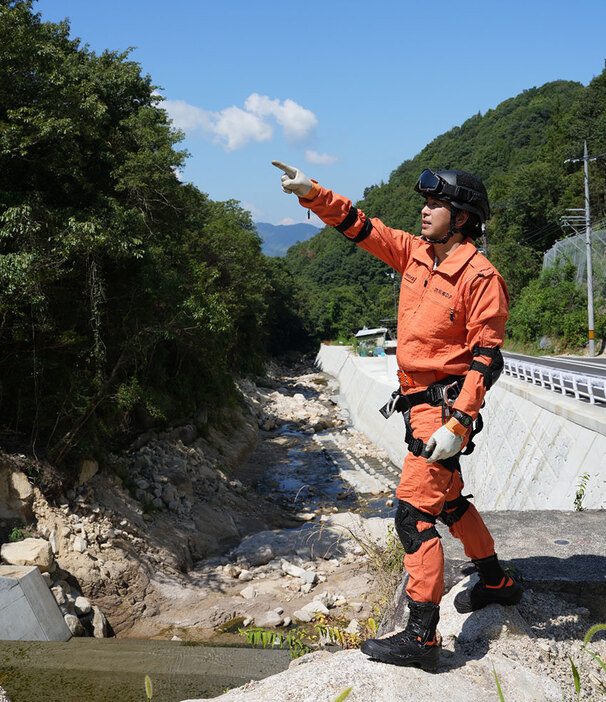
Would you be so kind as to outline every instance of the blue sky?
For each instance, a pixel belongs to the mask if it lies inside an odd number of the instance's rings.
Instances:
[[[257,221],[284,223],[307,220],[295,197],[285,195],[280,188],[280,174],[270,163],[273,158],[295,165],[322,184],[357,201],[365,187],[388,179],[392,170],[440,134],[528,88],[562,78],[586,84],[603,70],[606,53],[606,2],[602,0],[511,0],[507,4],[481,0],[421,3],[408,0],[293,2],[226,0],[39,0],[34,7],[47,20],[70,19],[71,33],[96,51],[134,49],[131,56],[160,88],[175,124],[187,131],[183,145],[191,155],[181,175],[215,200],[238,199]]]

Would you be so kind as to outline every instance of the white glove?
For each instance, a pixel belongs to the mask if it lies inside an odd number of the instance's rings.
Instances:
[[[428,463],[443,460],[453,456],[460,451],[464,437],[453,433],[445,424],[435,431],[427,442],[425,454],[430,453],[426,459]]]
[[[294,167],[279,161],[272,161],[272,164],[281,170],[286,174],[281,176],[282,188],[285,193],[293,193],[300,197],[305,198],[312,188],[312,183],[301,171]]]

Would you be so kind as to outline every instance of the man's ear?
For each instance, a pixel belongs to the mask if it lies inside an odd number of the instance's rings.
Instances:
[[[455,222],[455,226],[458,228],[462,227],[468,219],[469,217],[469,212],[465,210],[459,210],[456,216]]]

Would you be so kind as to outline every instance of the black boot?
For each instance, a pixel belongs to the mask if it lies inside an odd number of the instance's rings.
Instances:
[[[361,651],[374,660],[401,666],[416,666],[427,671],[435,671],[439,663],[439,645],[436,638],[436,627],[439,620],[439,606],[435,604],[418,602],[408,599],[408,605],[410,613],[406,627],[403,631],[389,637],[381,639],[368,639],[362,643]]]
[[[523,589],[517,581],[505,574],[495,554],[490,557],[473,561],[479,576],[479,580],[473,587],[458,594],[454,600],[455,609],[460,613],[466,613],[478,610],[492,603],[504,605],[515,605],[522,599]]]

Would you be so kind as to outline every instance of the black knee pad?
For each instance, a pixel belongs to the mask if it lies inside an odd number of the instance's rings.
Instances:
[[[443,510],[437,517],[441,522],[450,527],[460,520],[469,507],[470,503],[467,498],[473,496],[471,495],[464,496],[459,494],[459,497],[451,501],[445,503]]]
[[[419,510],[409,503],[400,500],[399,502],[395,517],[395,528],[406,553],[411,554],[416,552],[424,542],[434,538],[440,538],[435,525],[436,518],[432,515]],[[418,521],[430,523],[434,526],[419,533],[416,525]]]

